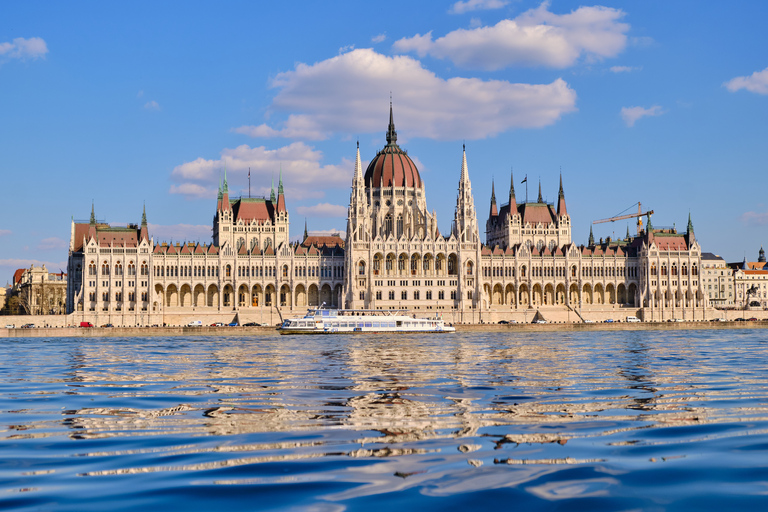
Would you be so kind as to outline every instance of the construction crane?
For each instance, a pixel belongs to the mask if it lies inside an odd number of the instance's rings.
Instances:
[[[650,217],[654,212],[652,209],[646,212],[642,212],[641,204],[639,201],[637,204],[638,209],[637,213],[621,215],[603,219],[593,221],[593,224],[604,223],[633,218],[637,218],[637,234],[640,235],[642,230],[642,217],[646,216]]]

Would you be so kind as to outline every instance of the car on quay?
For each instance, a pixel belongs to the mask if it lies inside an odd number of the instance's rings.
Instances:
[[[7,329],[11,329],[15,328],[15,325],[11,324],[8,324],[4,327]]]
[[[625,320],[628,323],[640,323],[641,321],[640,319],[635,316],[627,316]]]
[[[604,320],[604,323],[612,323],[615,321],[612,319],[608,319]]]
[[[261,324],[257,322],[249,322],[242,325],[245,327],[257,327],[261,326]]]
[[[190,321],[187,325],[189,327],[202,327],[202,321],[200,320],[192,320],[194,321]]]
[[[237,322],[233,322],[228,324],[229,327],[237,327],[238,325],[238,323]]]
[[[35,328],[35,324],[31,323],[23,324],[21,328],[24,329]]]

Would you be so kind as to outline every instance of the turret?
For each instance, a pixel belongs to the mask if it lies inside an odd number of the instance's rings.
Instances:
[[[513,172],[511,169],[511,178],[509,196],[509,209],[510,215],[514,215],[516,212],[516,202],[514,186],[514,179]]]
[[[541,182],[539,179],[538,192],[538,197],[537,202],[541,204],[543,201],[541,189]]]
[[[148,234],[148,230],[146,214],[146,208],[144,204],[141,225],[140,233],[139,238],[139,242],[143,240],[149,240]]]
[[[495,194],[495,185],[493,181],[492,182],[492,192],[491,199],[490,212],[489,216],[492,218],[498,216],[498,212]]]
[[[285,203],[284,192],[282,178],[282,169],[280,169],[279,181],[277,201],[277,208],[276,210],[278,213],[287,211]]]
[[[592,226],[590,226],[590,232],[588,242],[588,246],[594,246],[595,244],[593,233]]]
[[[558,217],[562,216],[567,215],[567,211],[566,206],[562,181],[562,174],[560,174],[560,181],[558,197],[557,213]]]

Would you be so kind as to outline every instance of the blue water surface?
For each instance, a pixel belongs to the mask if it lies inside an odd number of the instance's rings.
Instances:
[[[0,510],[305,510],[326,511],[523,509],[527,510],[768,510],[768,330],[749,330],[459,333],[452,335],[281,336],[270,334],[241,337],[30,338],[0,340]]]

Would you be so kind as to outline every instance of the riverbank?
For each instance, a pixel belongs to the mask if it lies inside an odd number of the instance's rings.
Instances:
[[[164,336],[233,336],[274,334],[277,328],[273,326],[247,327],[228,327],[201,326],[195,327],[169,326],[165,327],[116,327],[108,328],[96,327],[92,328],[70,327],[46,328],[0,328],[0,338],[76,337],[141,337]],[[512,324],[455,324],[456,332],[547,332],[669,330],[756,329],[768,328],[768,319],[758,321],[694,322],[588,323]]]

